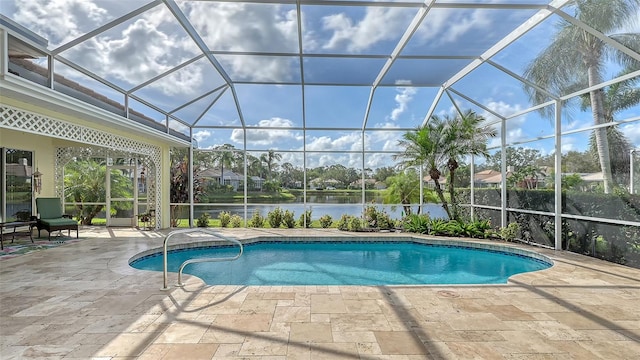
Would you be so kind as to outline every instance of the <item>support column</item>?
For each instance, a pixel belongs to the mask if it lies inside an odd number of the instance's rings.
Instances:
[[[554,165],[555,169],[555,180],[554,178],[555,186],[555,197],[554,201],[555,213],[555,250],[562,250],[562,186],[561,182],[562,178],[562,164],[561,157],[562,159],[561,146],[561,117],[562,105],[561,101],[556,100],[555,105],[555,161]]]

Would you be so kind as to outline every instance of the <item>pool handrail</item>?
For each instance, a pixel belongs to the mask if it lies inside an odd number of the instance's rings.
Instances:
[[[183,270],[185,266],[192,263],[225,261],[232,261],[238,259],[243,253],[243,245],[239,240],[223,236],[216,232],[205,228],[191,228],[187,229],[181,229],[172,231],[165,237],[163,245],[163,285],[162,290],[168,290],[168,261],[167,257],[168,241],[173,235],[187,233],[193,233],[198,232],[212,235],[220,239],[234,243],[239,245],[240,251],[236,256],[232,257],[189,259],[183,262],[180,267],[178,273],[178,286],[182,286],[184,285],[181,280]]]

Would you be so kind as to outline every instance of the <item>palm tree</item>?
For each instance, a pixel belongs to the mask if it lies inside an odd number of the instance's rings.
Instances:
[[[447,167],[449,171],[448,187],[452,209],[453,219],[459,220],[459,210],[458,203],[455,193],[455,173],[459,166],[459,161],[464,156],[472,155],[488,157],[487,147],[487,143],[489,139],[496,136],[496,130],[489,126],[481,124],[486,120],[469,109],[455,118],[447,118],[446,139],[444,152],[447,157]]]
[[[602,83],[607,61],[615,61],[626,67],[638,68],[638,62],[612,47],[606,46],[604,42],[582,29],[566,21],[561,21],[558,26],[558,31],[555,35],[551,44],[539,54],[527,68],[524,76],[534,83],[556,94],[565,94],[574,89],[582,89]],[[637,15],[640,8],[640,0],[576,0],[575,5],[575,18],[595,28],[630,49],[640,50],[640,33],[613,33],[637,20]],[[611,191],[612,178],[608,140],[606,134],[606,128],[602,127],[595,130],[595,140],[601,169],[604,175],[604,188],[606,194]],[[589,92],[593,120],[596,125],[606,123],[603,95],[600,89]],[[532,99],[539,103],[546,101],[546,95],[528,86],[526,89]]]
[[[411,131],[406,132],[398,142],[398,146],[404,150],[399,154],[393,155],[393,160],[400,160],[398,166],[401,168],[407,168],[415,166],[427,166],[429,174],[435,185],[435,190],[447,215],[452,219],[452,215],[450,211],[440,183],[441,169],[447,163],[448,156],[445,150],[448,146],[447,141],[447,124],[445,120],[439,117],[434,115],[427,123]]]
[[[394,159],[401,159],[400,166],[408,167],[427,165],[429,175],[434,182],[436,193],[441,202],[443,207],[450,219],[460,220],[454,185],[455,173],[459,166],[459,161],[464,156],[471,155],[480,156],[488,156],[486,145],[489,138],[496,135],[496,131],[492,127],[480,125],[485,121],[483,117],[479,116],[472,111],[466,111],[455,117],[448,116],[442,117],[434,116],[424,125],[403,135],[403,139],[398,142],[399,146],[405,150],[402,154],[394,155]],[[446,167],[449,172],[448,187],[452,210],[449,206],[440,183],[441,169]]]
[[[224,170],[225,164],[227,167],[231,167],[235,159],[233,151],[236,148],[232,145],[228,144],[223,144],[225,145],[218,146],[213,149],[218,151],[213,153],[212,158],[213,161],[218,163],[221,169],[220,180],[220,184],[224,187]]]
[[[611,85],[604,90],[603,103],[605,122],[610,123],[616,121],[615,114],[633,107],[640,103],[640,87],[636,86],[640,83],[640,78],[637,77]],[[612,155],[611,163],[612,178],[615,185],[627,184],[629,180],[630,160],[632,146],[624,134],[616,126],[610,126],[606,128],[607,139]],[[590,140],[590,147],[589,152],[597,157],[598,154],[595,133],[592,133]],[[590,105],[590,97],[584,95],[581,106],[582,110],[586,110]],[[622,76],[632,71],[628,70],[618,75]]]
[[[87,205],[84,203],[100,203],[106,201],[106,187],[105,183],[107,167],[105,160],[97,161],[94,159],[86,160],[75,160],[64,166],[64,192],[66,201],[76,203],[81,223],[84,225],[91,225],[93,218],[104,209],[104,205]],[[129,198],[133,196],[130,184],[131,180],[120,172],[115,172],[110,173],[111,178],[110,191],[112,197]]]
[[[409,216],[412,212],[410,204],[420,202],[419,183],[420,179],[415,169],[410,169],[406,172],[401,172],[396,175],[390,176],[386,179],[388,186],[385,192],[385,202],[395,204],[403,204],[404,214]]]
[[[272,170],[274,170],[277,166],[276,161],[280,161],[282,159],[282,155],[279,153],[275,153],[275,151],[273,150],[268,150],[268,152],[261,155],[260,157],[261,161],[265,164],[268,170],[268,179],[266,180],[271,180],[272,176]]]

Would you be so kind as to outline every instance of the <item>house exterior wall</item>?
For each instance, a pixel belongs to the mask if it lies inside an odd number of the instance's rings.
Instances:
[[[54,111],[10,98],[0,97],[0,105],[5,105],[37,114],[41,116],[64,121],[77,125],[105,132],[125,138],[155,146],[160,148],[160,162],[159,166],[161,187],[160,192],[159,227],[165,228],[170,226],[170,209],[169,196],[170,176],[169,172],[170,166],[170,145],[150,138],[135,136],[130,132],[124,131],[113,126],[106,126],[83,120],[80,116],[75,116]],[[63,147],[86,146],[77,142],[48,136],[45,132],[41,135],[21,130],[0,127],[0,146],[33,151],[35,156],[35,163],[43,175],[43,184],[40,196],[55,196],[55,184],[54,180],[56,148]]]

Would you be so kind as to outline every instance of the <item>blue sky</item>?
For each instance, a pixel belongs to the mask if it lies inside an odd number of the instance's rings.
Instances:
[[[328,128],[306,132],[306,148],[310,151],[360,151],[362,131],[349,129],[362,127],[371,86],[419,8],[347,6],[302,6],[302,52],[306,55],[300,64],[297,13],[294,5],[175,1],[233,82],[246,126],[250,150],[302,150],[305,138],[300,127]],[[128,91],[186,61],[191,63],[163,78],[137,90],[133,93],[168,112],[211,91],[200,100],[174,113],[188,124],[197,122],[197,126],[223,126],[228,128],[194,128],[194,135],[200,147],[205,148],[227,143],[242,149],[243,132],[231,128],[242,126],[231,90],[219,87],[226,83],[202,53],[162,3],[60,54]],[[404,130],[421,124],[441,84],[535,13],[537,9],[471,9],[433,8],[400,53],[404,56],[441,56],[446,58],[419,59],[411,58],[398,59],[384,76],[375,92],[366,125],[368,129],[386,129],[365,133],[366,150],[398,151],[396,144]],[[49,48],[54,49],[148,2],[139,0],[2,0],[1,13],[49,40]],[[520,82],[489,64],[484,64],[454,85],[453,89],[506,117],[532,106]],[[537,28],[526,34],[491,59],[518,75],[548,42],[559,17],[552,16]],[[507,141],[522,142],[553,134],[553,123],[534,112],[510,120],[507,125]],[[308,165],[315,166],[325,162],[361,165],[361,155],[343,153],[310,156]],[[591,113],[572,109],[563,120],[563,130],[584,128],[592,123]],[[585,149],[588,135],[576,134],[563,137],[563,151]],[[634,145],[640,146],[640,125],[636,122],[620,125]],[[393,165],[389,155],[365,156],[366,167]],[[77,81],[95,87],[96,83],[56,63],[56,70]],[[458,107],[472,109],[492,120],[495,116],[452,93]],[[436,108],[437,115],[452,114],[455,108],[446,94]],[[547,155],[554,141],[535,141],[521,145],[537,148]],[[162,122],[162,115],[132,100],[132,107]],[[619,120],[640,116],[640,109],[636,107],[619,115]],[[517,1],[486,1],[476,3],[512,3],[546,4],[543,0]],[[120,95],[99,85],[99,90],[115,100],[123,101]],[[606,70],[608,81],[620,68],[611,63]],[[300,161],[300,155],[286,154],[293,161]],[[176,128],[187,131],[184,125],[173,123]],[[299,83],[303,77],[309,85],[302,87]],[[333,82],[350,86],[332,86]],[[490,145],[499,145],[496,138]]]

